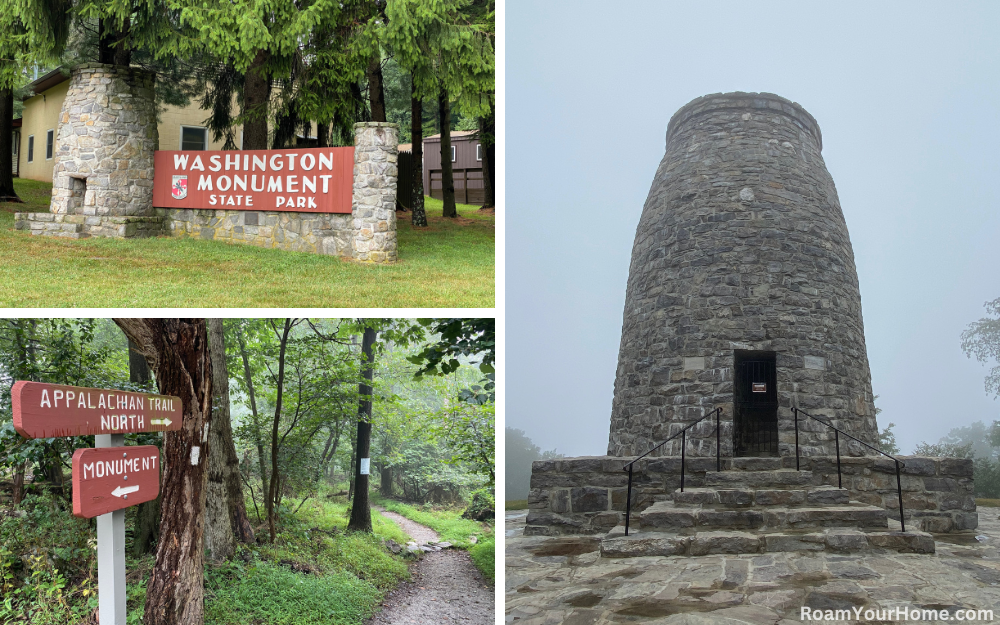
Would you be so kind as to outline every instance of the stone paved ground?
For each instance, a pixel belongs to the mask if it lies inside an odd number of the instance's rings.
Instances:
[[[979,507],[979,529],[966,535],[938,535],[936,555],[897,554],[839,555],[831,553],[808,554],[724,555],[696,557],[655,557],[608,559],[599,557],[599,537],[523,537],[525,511],[508,512],[506,526],[506,622],[521,625],[598,625],[634,622],[668,625],[799,623],[802,606],[821,609],[921,607],[929,609],[958,608],[992,609],[1000,623],[1000,508]],[[884,620],[863,622],[893,623],[902,621]]]

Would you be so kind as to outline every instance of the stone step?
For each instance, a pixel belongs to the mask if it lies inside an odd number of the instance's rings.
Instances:
[[[813,477],[811,471],[797,471],[789,469],[759,471],[755,470],[737,471],[705,472],[705,487],[742,488],[752,488],[765,487],[773,489],[780,489],[784,487],[794,487],[811,486]]]
[[[735,458],[729,458],[729,469],[736,471],[769,471],[782,469],[782,457],[737,457]]]
[[[698,507],[713,506],[736,507],[765,506],[831,505],[847,504],[850,502],[848,490],[829,486],[820,486],[807,489],[737,488],[728,489],[720,488],[689,488],[682,492],[678,489],[673,492],[673,500],[676,507]]]
[[[686,528],[721,529],[755,529],[766,528],[776,530],[827,527],[888,527],[886,511],[881,507],[859,504],[823,506],[743,508],[732,509],[681,507],[675,506],[673,502],[656,502],[639,515],[639,526],[643,531],[652,530],[677,531]]]
[[[699,531],[687,534],[660,532],[648,532],[631,530],[629,536],[624,536],[624,526],[619,525],[606,535],[601,541],[601,556],[611,558],[654,556],[726,554],[827,551],[839,553],[848,553],[892,551],[900,553],[935,553],[935,545],[932,535],[922,532],[870,531],[831,529],[808,532],[714,531]]]

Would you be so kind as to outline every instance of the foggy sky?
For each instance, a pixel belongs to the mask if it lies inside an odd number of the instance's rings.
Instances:
[[[697,96],[726,91],[769,91],[799,103],[817,119],[823,134],[823,157],[835,181],[853,245],[861,289],[866,339],[880,428],[893,421],[904,454],[922,440],[935,441],[956,426],[1000,418],[1000,403],[985,393],[983,379],[989,369],[963,355],[959,335],[969,323],[985,315],[984,303],[1000,296],[1000,4],[836,3],[840,10],[803,3],[648,3],[641,7],[584,1],[506,4],[506,346],[507,352],[506,425],[525,430],[537,445],[569,455],[605,454],[629,260],[636,226],[664,147],[666,124],[677,109]]]

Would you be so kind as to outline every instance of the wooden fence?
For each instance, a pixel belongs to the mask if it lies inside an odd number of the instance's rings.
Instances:
[[[482,168],[453,168],[453,178],[456,195],[456,202],[464,204],[474,204],[483,205],[485,198],[483,185]],[[398,155],[397,210],[409,210],[411,206],[411,194],[414,172],[412,152],[408,151],[400,151]],[[442,169],[429,170],[430,188],[424,190],[425,194],[437,199],[443,199],[442,182]]]

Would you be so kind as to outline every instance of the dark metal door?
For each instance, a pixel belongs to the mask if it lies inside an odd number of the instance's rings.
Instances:
[[[734,448],[736,456],[778,455],[776,367],[774,354],[765,352],[750,352],[742,354],[737,353],[735,360],[734,403]]]

